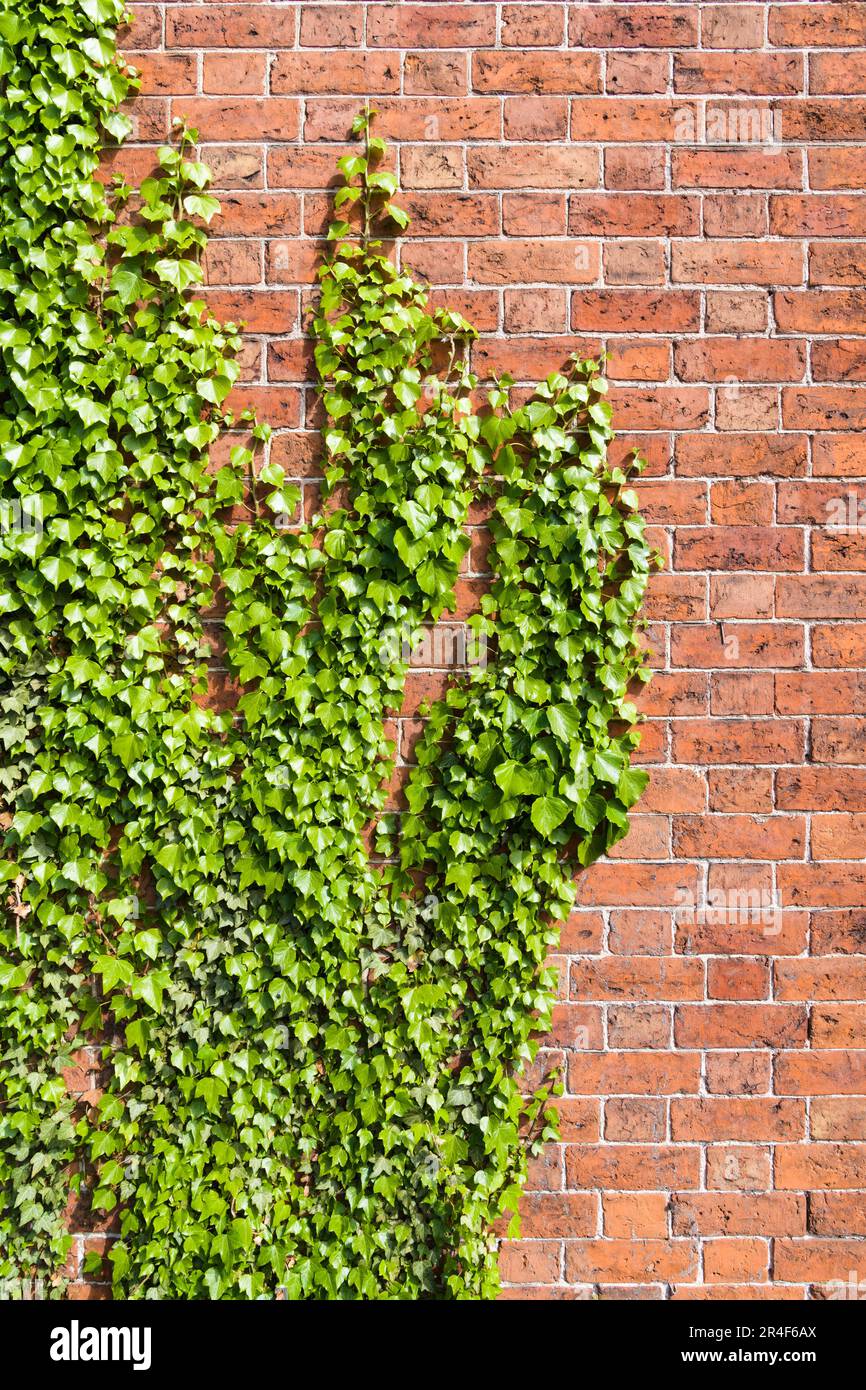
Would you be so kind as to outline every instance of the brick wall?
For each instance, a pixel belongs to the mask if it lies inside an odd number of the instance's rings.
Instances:
[[[866,544],[865,378],[866,158],[866,4],[206,3],[138,4],[124,45],[144,74],[134,142],[114,163],[142,175],[175,113],[198,125],[225,206],[206,260],[213,307],[248,322],[242,403],[254,403],[277,430],[273,452],[313,495],[320,451],[301,316],[329,206],[327,186],[362,97],[373,97],[394,150],[412,224],[402,258],[481,329],[475,364],[532,382],[576,350],[606,350],[623,447],[640,444],[650,463],[640,494],[668,566],[651,587],[651,633],[660,671],[648,695],[643,754],[654,775],[625,846],[581,878],[579,906],[562,936],[561,1000],[547,1054],[564,1064],[563,1140],[535,1164],[524,1208],[524,1238],[502,1249],[509,1296],[827,1297],[866,1267],[866,961],[863,844],[866,821]],[[414,710],[444,677],[421,667],[410,674],[399,756],[410,759]],[[461,588],[462,616],[477,602],[483,546]]]

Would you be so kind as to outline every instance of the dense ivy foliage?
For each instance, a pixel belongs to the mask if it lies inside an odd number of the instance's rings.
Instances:
[[[131,86],[114,53],[120,0],[1,0],[0,166],[0,471],[0,654],[4,916],[0,936],[0,1279],[56,1278],[66,1252],[70,1189],[84,1210],[118,1225],[110,1259],[118,1295],[177,1298],[490,1296],[498,1287],[492,1221],[516,1205],[528,1150],[553,1132],[547,1083],[525,1096],[518,1081],[550,1019],[551,989],[543,964],[573,897],[573,873],[622,836],[646,775],[628,767],[637,738],[629,686],[647,675],[635,633],[651,557],[626,475],[606,462],[611,417],[596,363],[577,363],[516,405],[503,381],[479,409],[466,351],[474,331],[458,314],[429,310],[425,291],[390,262],[375,230],[406,224],[367,113],[358,119],[359,153],[341,160],[340,221],[332,226],[312,332],[326,424],[327,479],[320,516],[292,523],[299,497],[269,457],[264,427],[217,468],[210,448],[233,422],[225,407],[241,341],[195,298],[206,223],[218,209],[187,132],[161,154],[160,176],[105,192],[94,177],[102,141],[125,134],[118,107]],[[393,755],[386,722],[401,705],[409,649],[453,602],[473,497],[491,507],[493,587],[471,623],[488,654],[435,705],[418,745],[404,816],[382,815]],[[209,615],[224,613],[224,662],[243,693],[222,713],[208,699]],[[84,1042],[99,1047],[106,1072],[99,1096],[76,1106],[63,1074]]]

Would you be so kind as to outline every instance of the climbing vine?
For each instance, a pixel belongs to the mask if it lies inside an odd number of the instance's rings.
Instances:
[[[0,204],[0,605],[2,920],[0,931],[0,1280],[43,1279],[60,1294],[71,1203],[116,1231],[109,1260],[116,1294],[133,1298],[466,1298],[497,1291],[495,1219],[516,1208],[528,1150],[555,1133],[549,1081],[525,1094],[523,1075],[550,1020],[551,980],[543,965],[573,899],[573,874],[622,837],[647,777],[628,765],[638,739],[631,687],[646,677],[637,618],[652,558],[626,473],[607,462],[611,415],[598,363],[576,361],[517,404],[503,379],[480,405],[468,358],[474,331],[457,313],[430,309],[425,290],[391,262],[379,237],[406,224],[368,111],[357,119],[358,152],[344,158],[312,326],[327,459],[320,512],[300,518],[298,492],[268,455],[268,428],[233,417],[226,400],[237,375],[238,331],[211,318],[196,295],[207,224],[218,210],[191,131],[181,130],[141,189],[96,180],[102,143],[122,140],[128,123],[117,110],[133,85],[114,48],[121,0],[0,0]],[[400,813],[383,813],[395,751],[386,730],[401,703],[410,649],[453,603],[472,500],[490,508],[492,586],[469,624],[482,656],[428,712]],[[240,692],[233,708],[217,709],[207,686],[218,614],[222,661]],[[102,1066],[98,1089],[77,1101],[68,1071],[87,1046]],[[243,425],[247,435],[217,467],[212,446]]]

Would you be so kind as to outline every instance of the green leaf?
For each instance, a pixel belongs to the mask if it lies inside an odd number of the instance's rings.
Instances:
[[[560,825],[569,814],[570,808],[567,802],[558,796],[548,795],[534,799],[530,813],[532,822],[536,829],[543,835],[548,835]]]

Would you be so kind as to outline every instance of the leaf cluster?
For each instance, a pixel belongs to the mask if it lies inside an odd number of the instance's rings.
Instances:
[[[238,374],[239,331],[208,316],[197,295],[207,224],[219,208],[184,128],[139,189],[97,182],[99,150],[126,130],[118,108],[131,86],[116,52],[117,0],[21,0],[1,6],[0,235],[0,683],[2,690],[0,997],[0,1278],[58,1277],[69,1246],[68,1213],[117,1223],[110,1261],[116,1293],[131,1298],[469,1298],[497,1291],[495,1219],[516,1208],[528,1151],[555,1133],[551,1081],[523,1082],[551,1013],[551,978],[543,965],[573,898],[573,874],[621,838],[646,777],[628,765],[638,737],[631,688],[646,676],[637,617],[652,559],[626,473],[606,462],[612,431],[599,364],[576,362],[515,405],[506,379],[481,399],[467,357],[474,330],[457,313],[429,308],[426,291],[393,263],[379,235],[406,224],[368,109],[357,120],[358,152],[346,157],[312,325],[328,465],[319,513],[290,525],[300,497],[270,453],[268,428],[233,418],[226,399]],[[419,736],[403,815],[383,815],[395,751],[388,727],[402,703],[408,651],[454,602],[471,503],[490,509],[492,587],[469,624],[494,658],[453,681]],[[79,1101],[67,1083],[85,1045],[101,1070],[99,1088]],[[224,711],[209,696],[215,644],[240,698]]]

